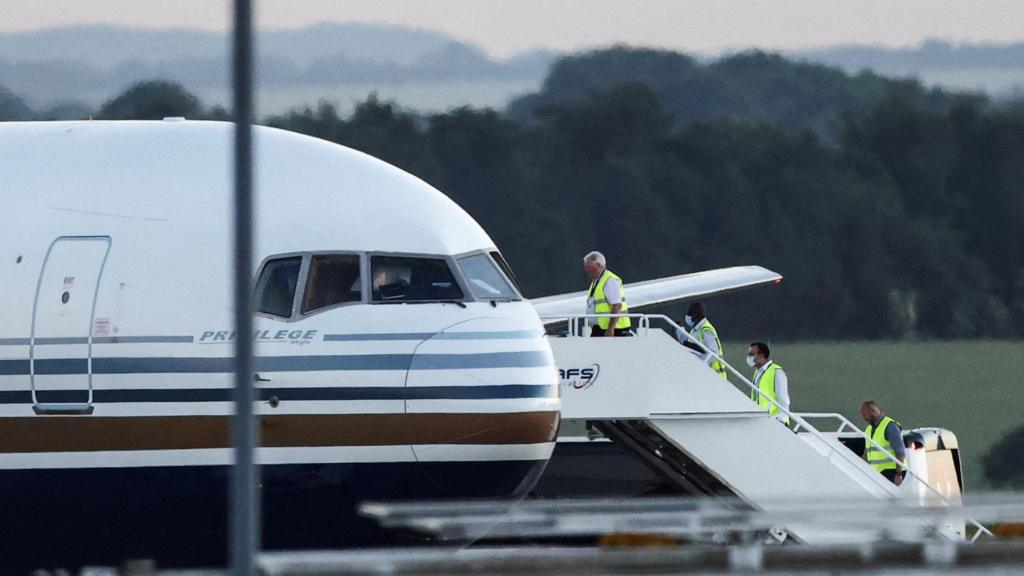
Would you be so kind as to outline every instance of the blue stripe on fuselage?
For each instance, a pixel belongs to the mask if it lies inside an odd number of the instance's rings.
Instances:
[[[442,340],[480,340],[503,339],[529,339],[542,337],[543,333],[538,330],[521,330],[517,331],[456,332],[424,333],[364,333],[342,334],[325,334],[323,339],[328,342],[333,341],[381,341],[437,339]]]
[[[313,356],[268,356],[255,358],[255,370],[265,372],[343,371],[352,370],[445,370],[495,368],[526,368],[554,366],[550,354],[543,351],[526,351],[471,354],[380,354]],[[92,362],[92,374],[203,373],[231,373],[233,369],[233,358],[185,357],[93,357]],[[86,359],[35,359],[35,374],[44,375],[87,374],[89,369]],[[23,360],[0,360],[0,375],[25,375],[29,373],[29,361]]]
[[[443,332],[369,333],[325,334],[322,339],[327,342],[336,341],[399,341],[435,339],[453,340],[529,339],[543,336],[541,330],[514,330],[509,331]],[[170,335],[154,335],[152,336],[93,336],[92,344],[174,343],[194,343],[194,336]],[[89,342],[88,337],[42,337],[35,340],[35,345],[56,345],[85,344]],[[31,338],[0,338],[0,346],[20,346],[33,344]]]
[[[467,386],[294,388],[257,388],[258,400],[267,401],[274,395],[281,401],[398,400],[524,399],[557,397],[558,386],[514,384],[510,385]],[[93,389],[93,403],[105,403],[228,402],[232,400],[232,389]],[[41,400],[49,403],[80,402],[88,390],[55,390],[37,391]],[[26,390],[0,392],[0,404],[32,404],[31,392]]]
[[[20,359],[18,360],[0,360],[0,375],[25,375],[29,374],[29,359]]]
[[[176,336],[163,335],[159,336],[95,336],[91,339],[93,344],[124,344],[147,343],[192,343],[194,340],[192,336]],[[88,337],[39,337],[34,342],[29,338],[0,338],[0,346],[18,346],[34,344],[39,345],[61,345],[84,344],[90,343]]]

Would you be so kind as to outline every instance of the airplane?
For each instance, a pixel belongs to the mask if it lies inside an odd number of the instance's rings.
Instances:
[[[231,205],[233,124],[171,118],[163,120],[0,123],[0,157],[5,221],[0,233],[0,518],[5,551],[0,564],[32,567],[108,563],[130,558],[152,558],[175,565],[221,565],[226,558],[233,341],[241,336],[255,340],[264,548],[275,549],[373,545],[385,536],[353,513],[356,503],[366,500],[496,497],[521,498],[534,486],[554,448],[559,428],[559,379],[545,331],[546,317],[584,313],[581,292],[528,301],[522,295],[512,271],[487,233],[451,199],[416,177],[365,154],[327,141],[267,127],[255,127],[256,257],[254,333],[239,336],[232,331]],[[777,281],[778,275],[757,267],[739,267],[627,285],[633,308]]]

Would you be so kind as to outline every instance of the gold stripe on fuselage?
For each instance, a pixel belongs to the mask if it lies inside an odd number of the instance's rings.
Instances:
[[[261,445],[266,447],[372,446],[442,444],[530,444],[555,442],[560,414],[556,411],[509,413],[454,413],[303,415],[261,416]],[[0,453],[74,452],[226,448],[230,446],[231,416],[61,417],[63,416],[0,418]]]

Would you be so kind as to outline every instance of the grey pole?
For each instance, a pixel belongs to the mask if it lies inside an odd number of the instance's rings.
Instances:
[[[258,471],[254,464],[254,450],[258,443],[258,430],[254,424],[253,405],[255,399],[254,382],[252,299],[253,206],[252,129],[252,92],[253,82],[252,13],[251,0],[234,0],[233,89],[235,196],[234,296],[235,300],[235,360],[233,438],[235,462],[232,475],[231,522],[231,564],[233,573],[238,576],[255,575],[255,559],[259,546],[259,498]]]

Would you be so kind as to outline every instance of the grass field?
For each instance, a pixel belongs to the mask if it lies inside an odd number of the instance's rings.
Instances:
[[[780,344],[772,345],[772,357],[787,371],[793,410],[803,412],[840,412],[862,427],[857,408],[862,399],[874,399],[906,428],[934,426],[952,430],[959,439],[967,489],[971,491],[987,488],[980,461],[994,442],[1011,429],[1024,424],[1024,343],[1011,341],[956,341],[952,342],[824,342]],[[743,360],[747,344],[726,342],[726,359],[738,369],[748,371]],[[1006,458],[1024,458],[1024,454],[1007,454]]]

